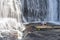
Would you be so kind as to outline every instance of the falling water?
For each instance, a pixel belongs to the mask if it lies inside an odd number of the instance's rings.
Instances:
[[[21,5],[21,0],[0,0],[0,34],[1,34],[1,31],[5,32],[7,30],[8,33],[8,29],[10,32],[9,33],[11,32],[11,29],[12,31],[17,30],[17,31],[19,34],[18,36],[19,36],[19,38],[22,38],[22,32],[25,29],[24,25],[22,24],[22,22],[21,22],[21,14],[22,14],[21,8],[22,8],[22,5]],[[11,40],[14,40],[10,38]],[[1,37],[2,35],[0,35]],[[20,35],[20,36],[19,35]]]
[[[48,3],[49,7],[48,8],[49,11],[47,12],[49,12],[48,17],[48,22],[51,23],[55,24],[56,25],[60,25],[60,20],[59,22],[60,18],[60,17],[59,13],[60,14],[59,10],[60,12],[59,7],[60,7],[59,4],[60,4],[59,0],[49,0]]]
[[[47,10],[47,0],[24,0],[24,14],[23,14],[25,18],[26,21],[27,19],[27,22],[37,22],[44,21],[46,17],[45,14],[46,16]]]
[[[21,3],[19,0],[3,0],[1,1],[0,2],[0,17],[5,18],[3,17],[7,18],[10,17],[11,18],[15,18],[19,21],[20,20],[21,12],[20,8],[21,6],[20,7]]]
[[[57,16],[58,18],[57,11],[57,0],[49,0],[49,20],[52,21],[57,21]]]
[[[24,22],[29,23],[27,22],[32,23],[33,21],[33,23],[46,22],[51,22],[57,24],[55,23],[59,24],[60,24],[60,23],[58,23],[60,20],[60,1],[58,0],[24,0],[23,7],[24,5],[23,9],[24,8],[23,14],[24,18],[23,16]]]

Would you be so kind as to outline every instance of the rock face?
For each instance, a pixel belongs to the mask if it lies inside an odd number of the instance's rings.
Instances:
[[[36,31],[32,33],[27,35],[25,38],[25,40],[60,40],[60,29],[55,29],[51,30],[47,30],[43,31],[45,30],[41,31],[40,29],[40,31]]]

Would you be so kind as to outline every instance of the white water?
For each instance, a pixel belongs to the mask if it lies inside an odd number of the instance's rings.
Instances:
[[[14,30],[12,31],[17,30],[19,33],[20,35],[20,32],[22,33],[21,36],[19,36],[19,38],[23,36],[22,35],[23,33],[22,32],[25,28],[21,21],[22,10],[21,12],[22,9],[23,11],[25,6],[25,9],[24,15],[25,13],[26,12],[26,14],[24,17],[23,18],[25,22],[35,22],[33,23],[38,22],[36,23],[43,21],[47,20],[48,21],[52,23],[55,23],[60,25],[60,23],[57,22],[56,23],[58,14],[57,9],[57,3],[58,5],[57,0],[24,0],[26,1],[22,0],[0,0],[0,30],[4,31],[9,30],[9,31]],[[24,18],[26,15],[27,16],[28,17]],[[25,10],[27,10],[29,11],[27,11]],[[47,6],[47,4],[48,4],[48,5]],[[23,7],[22,8],[22,6],[23,6]],[[27,8],[26,9],[26,7],[27,7]],[[47,19],[46,20],[46,18],[47,18]],[[27,19],[27,20],[26,21],[26,19]],[[43,23],[44,23],[45,22],[43,22]]]
[[[9,32],[17,30],[19,32],[17,33],[21,35],[20,36],[18,35],[21,40],[22,36],[21,32],[22,34],[22,32],[25,28],[21,21],[21,13],[22,15],[21,7],[22,9],[21,1],[19,0],[0,0],[0,30],[5,32],[6,30],[9,31],[7,30],[11,31]]]
[[[7,18],[5,17],[16,18],[19,22],[20,18],[19,16],[21,16],[21,9],[20,11],[21,6],[21,2],[18,0],[1,0],[0,3],[0,17],[4,17]]]
[[[48,2],[49,8],[48,6],[48,11],[49,13],[47,17],[48,17],[47,20],[48,18],[48,23],[51,23],[56,25],[60,25],[60,20],[59,22],[60,17],[57,16],[60,16],[59,13],[60,15],[58,7],[60,7],[60,6],[57,5],[60,3],[56,2],[59,0],[49,0]]]
[[[49,16],[48,14],[49,18],[48,17],[49,21],[57,21],[58,14],[57,11],[57,4],[58,6],[57,0],[49,0]]]

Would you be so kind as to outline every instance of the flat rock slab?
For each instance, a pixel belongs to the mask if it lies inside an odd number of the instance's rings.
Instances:
[[[25,40],[60,40],[60,29],[50,29],[52,30],[47,30],[43,31],[45,30],[38,31],[32,32],[34,33],[28,34],[25,38]]]

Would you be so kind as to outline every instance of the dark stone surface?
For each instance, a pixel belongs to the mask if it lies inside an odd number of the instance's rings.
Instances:
[[[54,30],[50,30],[40,31],[36,31],[32,33],[27,35],[25,38],[25,40],[60,40],[60,30],[56,29],[52,29]]]
[[[1,38],[0,36],[0,40],[4,40]]]

